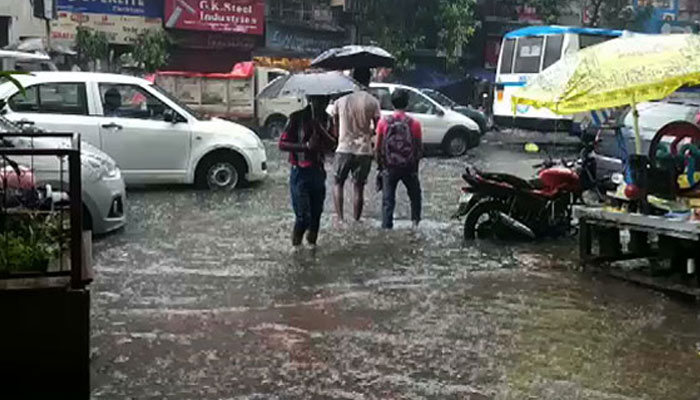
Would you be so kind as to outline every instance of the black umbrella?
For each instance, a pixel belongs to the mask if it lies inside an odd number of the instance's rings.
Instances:
[[[372,68],[385,67],[389,68],[393,67],[395,63],[395,59],[390,53],[383,49],[375,46],[369,46],[349,45],[339,48],[334,48],[326,51],[314,59],[310,65],[313,67],[335,70],[341,70],[365,68]]]
[[[322,73],[296,74],[283,76],[276,79],[258,94],[258,98],[267,99],[282,97],[325,95],[331,96],[345,94],[361,89],[361,86],[353,79],[339,72],[326,72]]]

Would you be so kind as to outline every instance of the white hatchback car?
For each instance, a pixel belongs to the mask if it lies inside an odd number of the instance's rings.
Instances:
[[[6,118],[21,124],[29,124],[48,131],[67,131],[80,133],[83,139],[111,156],[120,167],[127,185],[162,183],[194,183],[203,188],[220,189],[234,188],[243,182],[263,180],[267,175],[266,155],[264,145],[255,133],[242,125],[216,118],[208,118],[194,111],[157,86],[143,79],[123,75],[75,72],[40,72],[29,75],[15,76],[25,88],[24,95],[10,82],[0,85],[0,99],[6,100]]]
[[[391,101],[391,94],[397,89],[403,89],[409,91],[409,104],[406,112],[421,123],[423,130],[423,142],[426,147],[440,147],[449,156],[462,156],[466,151],[479,145],[481,135],[479,125],[471,119],[461,114],[441,105],[415,88],[396,84],[372,83],[369,90],[373,95],[379,99],[383,115],[391,115],[393,108]]]

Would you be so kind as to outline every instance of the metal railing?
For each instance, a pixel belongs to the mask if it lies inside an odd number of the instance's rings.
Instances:
[[[32,133],[20,130],[15,133],[0,133],[0,281],[37,278],[69,277],[72,289],[83,289],[89,281],[83,261],[82,185],[80,135],[69,133]],[[27,262],[27,257],[41,266],[33,269],[21,264]],[[37,148],[36,142],[43,143]],[[20,250],[25,253],[18,257]],[[43,184],[49,181],[54,185]],[[70,269],[64,268],[70,263]]]

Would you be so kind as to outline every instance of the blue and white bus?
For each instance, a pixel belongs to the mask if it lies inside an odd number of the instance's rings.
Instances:
[[[547,109],[538,109],[527,106],[519,106],[514,116],[511,100],[513,92],[522,87],[533,77],[566,55],[605,41],[622,36],[623,31],[602,29],[555,26],[533,26],[507,33],[502,42],[497,70],[493,109],[495,123],[501,126],[515,126],[529,129],[571,131],[574,117],[558,115]]]

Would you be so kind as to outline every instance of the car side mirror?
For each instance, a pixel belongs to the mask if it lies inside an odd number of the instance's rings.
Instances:
[[[167,122],[174,123],[182,122],[181,118],[174,110],[170,109],[166,109],[163,113],[163,120]]]
[[[442,117],[446,114],[445,113],[442,109],[438,108],[436,108],[436,115],[440,116],[438,117]]]

